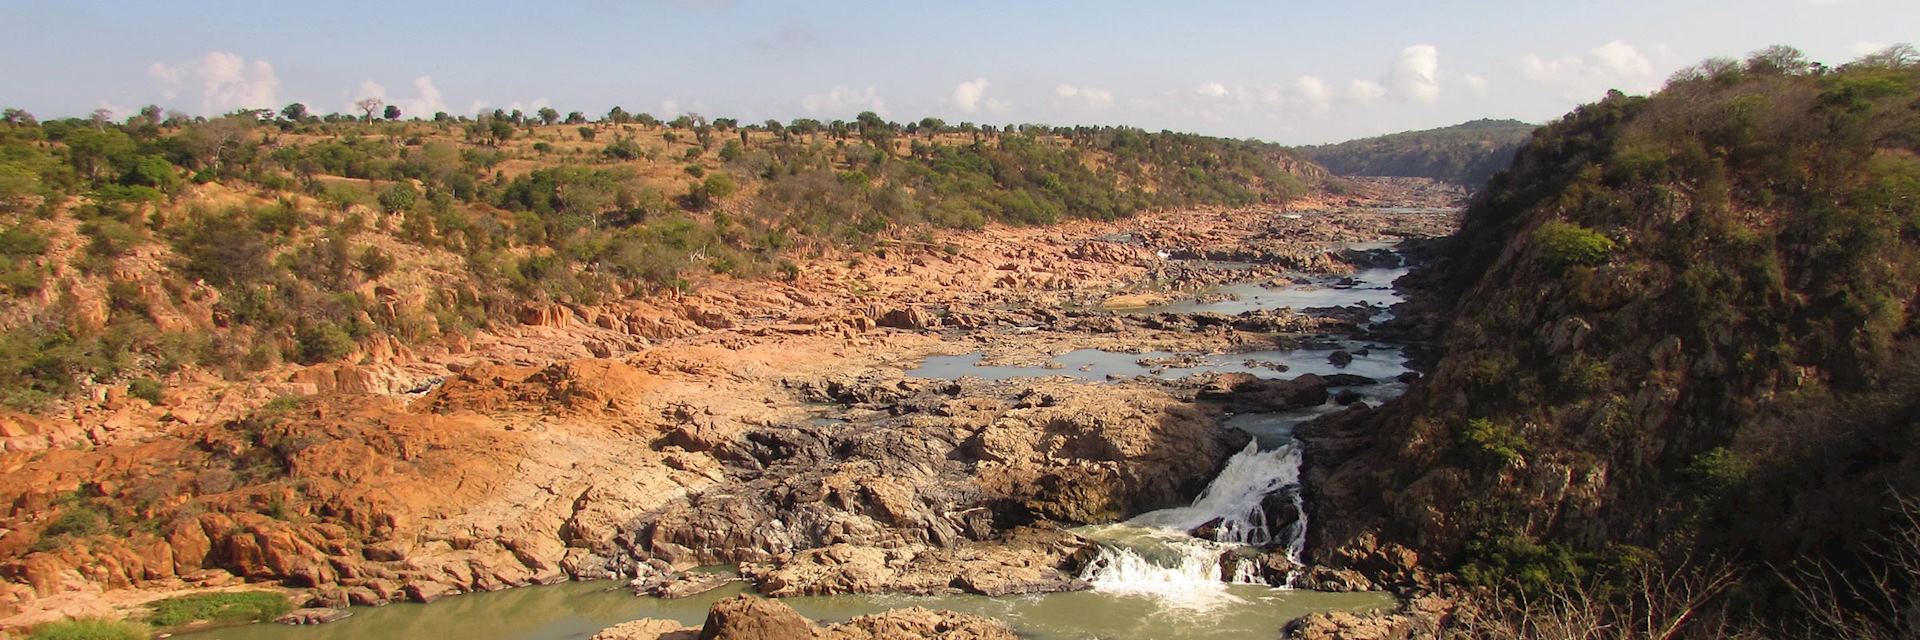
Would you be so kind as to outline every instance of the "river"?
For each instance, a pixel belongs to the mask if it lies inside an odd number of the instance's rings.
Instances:
[[[1089,591],[995,598],[972,595],[935,596],[847,595],[782,599],[805,616],[827,623],[909,605],[977,614],[1003,620],[1028,638],[1074,640],[1217,639],[1271,637],[1289,620],[1315,611],[1384,609],[1396,606],[1395,598],[1383,593],[1322,593],[1267,585],[1247,565],[1233,569],[1231,580],[1222,580],[1221,557],[1253,545],[1274,545],[1298,561],[1310,520],[1299,500],[1300,451],[1291,434],[1294,425],[1342,408],[1330,401],[1325,405],[1282,413],[1237,415],[1226,423],[1256,436],[1191,505],[1143,514],[1126,522],[1081,528],[1075,531],[1101,543],[1101,551],[1081,577],[1094,587]],[[712,602],[750,590],[739,583],[690,598],[671,600],[635,596],[617,582],[579,582],[451,597],[429,605],[406,603],[355,609],[348,620],[310,628],[263,624],[182,634],[197,640],[325,640],[442,637],[470,640],[561,640],[587,638],[600,629],[638,618],[670,619],[698,626]],[[1004,379],[1067,375],[1095,383],[1122,376],[1178,377],[1208,371],[1238,371],[1271,378],[1344,372],[1373,378],[1377,383],[1353,388],[1365,402],[1377,404],[1404,392],[1405,357],[1397,346],[1336,339],[1337,348],[1361,353],[1350,364],[1335,367],[1327,358],[1333,347],[1206,356],[1193,366],[1153,367],[1139,361],[1180,354],[1129,354],[1084,349],[1056,357],[1051,366],[980,366],[981,354],[931,357],[908,374],[919,377]],[[1346,280],[1280,288],[1238,283],[1215,291],[1235,295],[1211,303],[1187,302],[1142,312],[1222,312],[1369,304],[1383,309],[1399,300],[1390,285],[1405,269],[1367,269]],[[1290,497],[1301,518],[1281,531],[1267,530],[1264,498],[1276,493]],[[1195,538],[1187,532],[1211,522],[1211,538]]]

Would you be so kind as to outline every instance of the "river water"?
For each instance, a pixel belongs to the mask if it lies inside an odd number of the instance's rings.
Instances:
[[[1102,543],[1100,553],[1081,577],[1094,587],[1090,591],[1010,597],[862,595],[786,598],[782,600],[810,618],[828,622],[909,606],[951,610],[1002,619],[1026,637],[1044,640],[1206,640],[1274,637],[1287,621],[1315,611],[1388,609],[1397,601],[1383,593],[1324,593],[1269,586],[1252,572],[1252,560],[1242,560],[1223,581],[1222,554],[1251,550],[1249,545],[1283,549],[1296,561],[1302,551],[1310,517],[1299,502],[1300,451],[1291,433],[1295,425],[1342,408],[1330,401],[1325,405],[1283,413],[1234,415],[1226,423],[1256,436],[1191,505],[1143,514],[1127,522],[1079,528],[1076,532]],[[376,608],[355,607],[351,618],[327,625],[300,627],[263,624],[182,634],[197,640],[374,640],[435,637],[469,640],[563,640],[587,638],[600,629],[638,618],[672,619],[697,627],[713,602],[750,590],[740,583],[693,597],[674,600],[635,596],[616,582],[578,582],[451,597],[429,605],[402,603]],[[1400,394],[1406,386],[1393,378],[1406,371],[1404,354],[1393,345],[1335,341],[1340,349],[1365,352],[1344,368],[1328,364],[1329,348],[1203,356],[1198,365],[1174,367],[1140,361],[1175,356],[1170,353],[1127,354],[1083,349],[1056,357],[1052,367],[980,366],[981,354],[931,357],[908,374],[919,377],[1004,379],[1065,375],[1096,382],[1123,376],[1179,377],[1209,371],[1238,371],[1269,378],[1289,378],[1308,373],[1350,373],[1376,379],[1378,383],[1354,388],[1366,402],[1377,404]],[[1306,308],[1368,304],[1383,308],[1399,301],[1389,285],[1404,269],[1374,269],[1358,272],[1351,281],[1279,288],[1244,283],[1221,288],[1239,299],[1181,303],[1149,311],[1237,313],[1255,309]],[[1265,497],[1277,493],[1289,497],[1301,512],[1299,523],[1276,532],[1266,529]],[[1211,538],[1195,538],[1187,532],[1208,522],[1216,525]]]

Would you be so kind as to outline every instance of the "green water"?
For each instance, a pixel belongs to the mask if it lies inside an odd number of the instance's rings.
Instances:
[[[1375,593],[1341,594],[1279,590],[1253,585],[1229,585],[1224,596],[1200,608],[1171,607],[1152,597],[1115,595],[1096,591],[996,598],[977,596],[841,596],[788,598],[783,600],[808,617],[828,623],[895,608],[918,606],[977,614],[1003,620],[1027,638],[1043,640],[1126,640],[1160,638],[1191,640],[1272,638],[1286,621],[1314,611],[1386,609],[1396,605],[1391,595]],[[304,627],[264,624],[212,630],[177,636],[197,640],[366,640],[438,638],[466,640],[581,640],[604,628],[638,618],[672,619],[698,627],[712,602],[747,591],[747,585],[737,584],[694,597],[671,600],[635,596],[615,582],[578,582],[457,596],[428,605],[404,603],[375,608],[355,607],[352,617],[333,624]]]

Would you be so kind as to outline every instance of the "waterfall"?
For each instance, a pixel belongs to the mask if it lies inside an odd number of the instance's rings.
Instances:
[[[1264,452],[1252,443],[1229,459],[1227,465],[1191,505],[1145,513],[1125,523],[1092,529],[1087,534],[1103,542],[1100,552],[1081,575],[1098,590],[1131,595],[1152,595],[1179,607],[1202,608],[1235,599],[1225,591],[1228,583],[1264,584],[1257,561],[1237,553],[1242,547],[1272,545],[1278,535],[1286,532],[1285,555],[1297,565],[1304,548],[1306,523],[1299,488],[1301,454],[1297,442]],[[1266,504],[1275,493],[1288,496],[1301,517],[1284,532],[1269,530]],[[1187,532],[1205,527],[1210,538],[1195,538]]]

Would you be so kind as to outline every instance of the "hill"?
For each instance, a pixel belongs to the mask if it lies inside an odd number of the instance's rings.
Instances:
[[[1397,402],[1309,427],[1309,472],[1316,552],[1331,562],[1373,567],[1385,581],[1408,580],[1417,565],[1520,593],[1576,593],[1575,604],[1553,612],[1536,597],[1533,625],[1593,613],[1624,624],[1659,619],[1686,626],[1692,636],[1718,636],[1761,626],[1767,635],[1913,637],[1915,500],[1920,494],[1920,320],[1920,64],[1900,49],[1833,69],[1807,63],[1790,49],[1769,49],[1744,62],[1714,60],[1681,74],[1650,99],[1613,94],[1544,128],[1480,194],[1441,259],[1415,276],[1446,323],[1435,370]],[[1392,562],[1377,553],[1377,540],[1401,542],[1409,553]]]
[[[1465,185],[1481,185],[1510,162],[1514,152],[1538,127],[1521,121],[1482,119],[1443,128],[1398,133],[1326,145],[1299,147],[1297,151],[1339,175],[1424,177]]]
[[[793,278],[795,257],[883,250],[887,243],[926,241],[930,229],[1117,218],[1148,208],[1276,203],[1306,194],[1326,173],[1277,145],[1120,128],[980,127],[928,119],[902,126],[866,113],[854,121],[743,124],[688,115],[666,122],[616,109],[597,122],[548,110],[400,121],[312,115],[293,104],[281,113],[243,112],[209,120],[148,108],[125,121],[71,119],[40,122],[15,109],[0,124],[0,301],[0,404],[31,412],[46,410],[83,390],[128,383],[135,394],[159,395],[166,377],[190,370],[239,379],[281,364],[354,360],[461,337],[537,303],[583,304],[685,291],[713,278]]]

